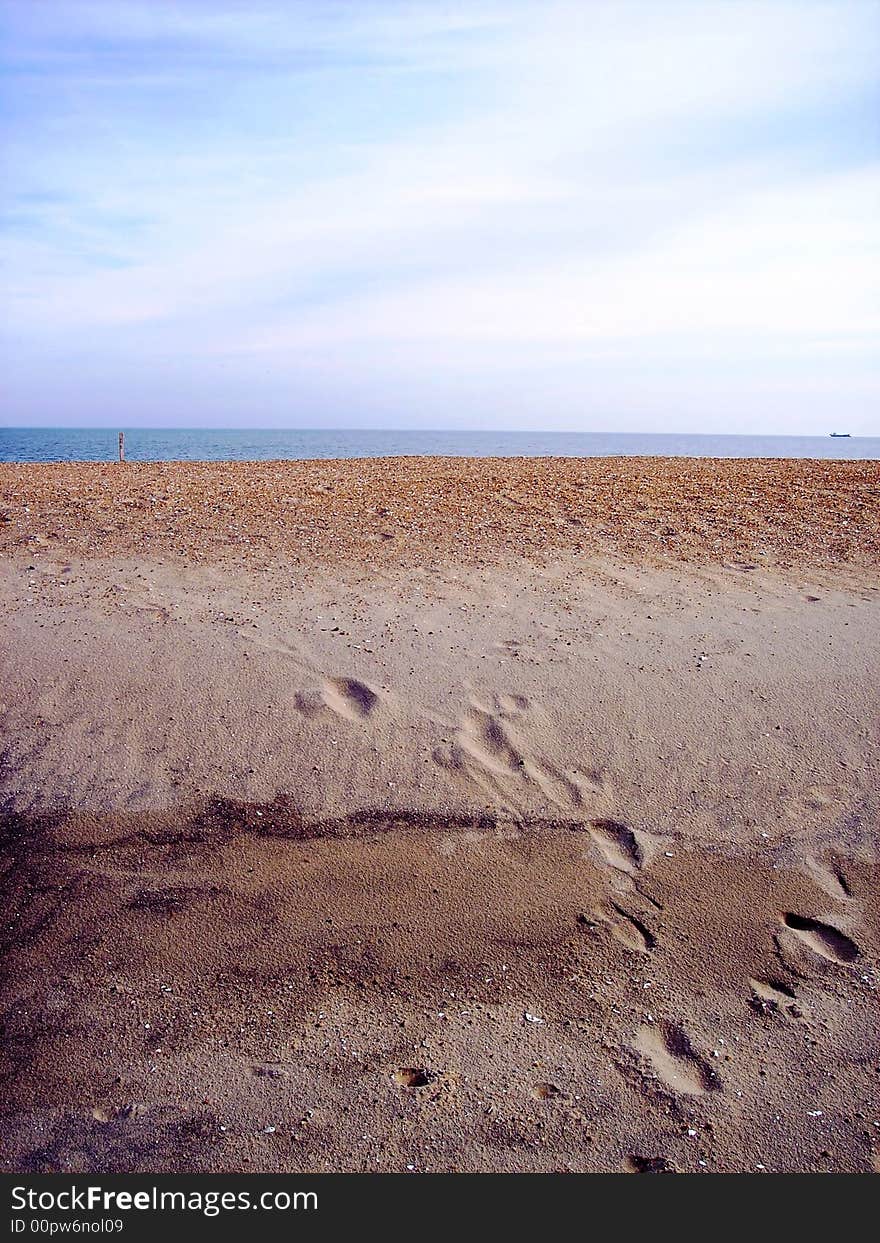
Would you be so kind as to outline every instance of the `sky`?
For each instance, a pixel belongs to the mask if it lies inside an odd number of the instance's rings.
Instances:
[[[880,434],[880,0],[415,0],[2,0],[2,292],[0,298],[1,422],[10,425],[456,428]]]

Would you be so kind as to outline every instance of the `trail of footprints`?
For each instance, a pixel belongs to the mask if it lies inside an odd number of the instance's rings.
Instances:
[[[519,720],[528,710],[528,702],[520,696],[501,696],[489,704],[474,698],[460,721],[451,750],[434,754],[437,762],[466,776],[487,792],[509,794],[512,780],[535,786],[554,805],[577,814],[603,791],[596,781],[582,782],[577,774],[567,774],[527,750],[520,741]],[[672,1091],[692,1095],[720,1088],[716,1070],[695,1051],[686,1032],[675,1024],[662,1023],[645,1026],[636,1035],[635,1048],[644,1056],[658,1079]],[[658,906],[640,883],[640,875],[656,850],[656,839],[614,818],[592,818],[585,827],[599,862],[609,871],[613,890]],[[851,964],[860,952],[855,942],[832,924],[795,912],[783,912],[779,917],[782,932],[828,963]],[[610,900],[595,911],[579,916],[578,924],[587,929],[606,928],[612,937],[630,951],[649,955],[659,943],[648,919],[632,909],[632,901]],[[752,998],[761,1007],[803,1017],[794,988],[776,976],[749,979]],[[806,866],[813,880],[836,902],[847,902],[851,893],[845,876],[838,867],[810,858]]]
[[[807,915],[788,911],[779,915],[780,929],[774,936],[777,958],[790,974],[797,976],[812,976],[809,963],[816,958],[827,964],[847,966],[856,961],[861,951],[857,943],[835,925]],[[751,1004],[756,1010],[797,1018],[805,1018],[805,1011],[793,984],[777,975],[769,974],[763,978],[750,978]],[[833,862],[827,865],[813,856],[806,859],[806,869],[811,878],[838,904],[847,904],[851,898],[851,888],[843,871]],[[807,951],[806,958],[802,960],[806,970],[786,952],[789,947]]]
[[[530,790],[552,806],[571,815],[581,812],[607,794],[599,777],[561,769],[525,745],[521,727],[531,705],[523,695],[505,694],[486,700],[472,696],[455,729],[453,741],[435,749],[433,757],[438,766],[460,776],[489,796],[511,803]],[[637,1030],[633,1044],[656,1078],[672,1093],[691,1096],[722,1089],[716,1069],[696,1051],[686,1031],[675,1023],[664,1021],[647,1024]],[[619,820],[598,817],[584,825],[598,860],[610,873],[613,888],[654,902],[639,886],[638,877],[653,853],[653,839]],[[296,706],[306,717],[329,711],[348,721],[364,723],[381,705],[382,695],[365,682],[345,677],[327,677],[316,688],[296,695]],[[835,925],[795,912],[782,912],[778,937],[787,937],[828,963],[847,965],[859,956],[859,946]],[[605,928],[615,940],[633,953],[650,954],[659,943],[647,919],[617,900],[610,900],[595,911],[578,916],[579,925],[590,930]],[[794,986],[770,972],[765,978],[749,978],[752,1005],[760,1011],[804,1017]],[[845,876],[838,867],[810,857],[805,863],[812,879],[834,902],[847,903],[851,892]],[[423,1072],[405,1068],[394,1073],[395,1082],[406,1087],[420,1086]],[[269,1063],[253,1068],[256,1075],[284,1075],[287,1068]],[[544,1101],[560,1094],[552,1085],[538,1084],[532,1093]]]
[[[673,1094],[692,1096],[723,1089],[716,1069],[696,1051],[686,1031],[672,1022],[651,1022],[638,1029],[632,1048],[644,1059],[654,1077]],[[590,822],[587,831],[602,862],[625,883],[624,888],[652,902],[635,881],[651,852],[651,836],[634,830],[619,820],[597,819]],[[778,950],[780,936],[789,937],[799,946],[828,964],[850,966],[861,952],[856,942],[832,923],[788,910],[779,915],[780,930],[776,937]],[[589,915],[579,915],[578,923],[589,930],[606,927],[614,938],[631,951],[649,955],[659,943],[647,920],[619,901],[611,900]],[[764,978],[749,978],[752,1007],[763,1013],[776,1013],[800,1020],[806,1014],[793,985],[772,973]],[[839,904],[850,901],[851,887],[840,867],[809,858],[806,865],[811,878]]]

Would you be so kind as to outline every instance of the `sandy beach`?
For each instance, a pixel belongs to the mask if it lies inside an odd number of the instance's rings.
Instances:
[[[0,465],[0,805],[3,817],[3,1073],[0,1167],[7,1171],[871,1171],[880,1159],[877,849],[880,818],[880,464],[867,461],[402,458],[327,462]]]

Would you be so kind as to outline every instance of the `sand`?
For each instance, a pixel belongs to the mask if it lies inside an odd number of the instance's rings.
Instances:
[[[399,459],[384,462],[0,466],[3,876],[4,927],[2,1169],[19,1171],[857,1171],[874,1169],[880,1144],[877,901],[880,467],[875,463]]]

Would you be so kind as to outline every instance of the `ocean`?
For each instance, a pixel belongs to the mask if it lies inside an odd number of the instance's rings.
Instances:
[[[250,460],[325,459],[421,455],[478,457],[497,456],[655,456],[747,458],[880,459],[880,437],[853,438],[726,435],[430,430],[314,429],[124,429],[126,458],[132,461],[161,460]],[[0,428],[0,462],[109,461],[117,459],[118,429]]]

